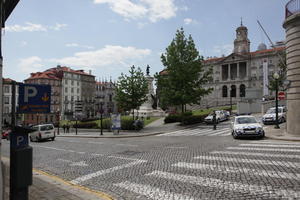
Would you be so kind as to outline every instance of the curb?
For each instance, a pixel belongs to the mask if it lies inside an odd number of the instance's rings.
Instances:
[[[136,135],[120,136],[92,136],[86,135],[88,136],[80,135],[62,135],[64,136],[60,135],[56,135],[56,137],[69,137],[74,138],[72,137],[85,138],[116,138],[114,139],[119,138],[127,138],[142,137],[153,136],[157,135],[164,134],[164,132],[158,132],[156,133],[152,133],[140,135]]]
[[[64,179],[59,177],[37,169],[33,168],[33,176],[46,182],[50,185],[54,185],[58,187],[62,187],[60,186],[62,185],[58,186],[58,184],[64,184],[66,187],[70,187],[76,191],[81,190],[91,195],[96,196],[104,200],[115,200],[114,198],[107,194],[103,192],[94,190],[91,189],[86,187],[74,184]],[[1,159],[6,166],[7,167],[9,167],[9,163],[10,159],[7,157],[2,156]],[[61,190],[68,190],[70,194],[76,195],[78,195],[71,192],[70,193],[70,188],[67,189],[65,188]],[[51,184],[49,180],[43,180],[46,178],[51,179],[52,182]],[[52,183],[54,182],[56,182],[57,183]]]

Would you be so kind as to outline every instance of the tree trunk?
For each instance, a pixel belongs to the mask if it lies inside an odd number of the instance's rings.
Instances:
[[[134,108],[133,111],[133,120],[135,120],[134,115]]]
[[[184,104],[181,105],[182,113],[184,113]]]

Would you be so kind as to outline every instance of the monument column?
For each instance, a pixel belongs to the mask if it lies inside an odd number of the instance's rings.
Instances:
[[[289,80],[291,84],[287,91],[287,110],[288,108],[287,117],[287,133],[296,136],[300,136],[300,111],[296,108],[300,108],[300,0],[292,0],[287,3],[286,8],[286,18],[284,22],[283,26],[286,30],[286,51],[287,73],[287,80]]]

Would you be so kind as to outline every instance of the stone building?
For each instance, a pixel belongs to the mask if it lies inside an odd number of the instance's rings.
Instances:
[[[3,78],[3,96],[2,115],[3,125],[6,126],[6,125],[11,123],[11,119],[12,101],[12,83],[14,80],[7,78]],[[16,85],[16,108],[18,105],[17,101],[18,97],[18,85]],[[20,116],[17,116],[17,123],[20,123]]]
[[[116,113],[117,111],[117,103],[114,99],[115,95],[115,84],[111,81],[103,81],[99,82],[96,82],[95,92],[95,107],[96,115],[99,116],[101,111],[101,102],[102,104],[102,111],[104,116],[108,116],[111,113]],[[101,101],[102,98],[102,103]]]
[[[253,52],[250,51],[250,41],[248,38],[248,28],[242,25],[236,29],[236,38],[234,41],[234,46],[233,53],[227,56],[210,58],[204,61],[204,65],[206,69],[212,67],[213,71],[213,81],[206,85],[205,88],[214,88],[213,92],[209,95],[203,98],[201,105],[201,107],[208,107],[225,105],[234,104],[245,99],[250,100],[261,99],[264,96],[273,94],[266,89],[267,81],[263,81],[265,73],[265,78],[272,76],[274,72],[279,70],[279,65],[280,59],[277,54],[285,51],[284,43],[278,42],[272,49],[267,49],[267,46],[263,43],[259,45],[257,50]],[[263,69],[265,65],[265,71]]]

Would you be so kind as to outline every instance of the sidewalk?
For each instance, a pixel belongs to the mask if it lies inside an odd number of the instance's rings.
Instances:
[[[284,124],[280,124],[280,129],[275,129],[274,126],[276,125],[270,125],[266,127],[265,128],[266,137],[272,139],[279,140],[292,141],[296,141],[300,142],[300,137],[295,137],[297,136],[290,135],[286,133],[286,123],[282,123]]]
[[[113,198],[106,194],[101,192],[95,191],[79,186],[74,185],[58,177],[56,177],[41,171],[33,169],[33,182],[29,189],[29,195],[28,199],[31,200],[113,200]],[[9,158],[2,158],[2,162],[4,163],[5,177],[5,200],[9,199]]]
[[[177,123],[164,124],[164,118],[161,118],[157,120],[148,125],[141,130],[140,131],[136,131],[120,130],[118,134],[114,135],[115,134],[104,129],[103,131],[103,135],[100,135],[100,129],[78,129],[77,131],[77,136],[74,128],[70,129],[70,133],[65,133],[64,134],[63,129],[60,128],[60,134],[56,136],[59,137],[71,137],[92,138],[121,138],[136,137],[140,137],[151,136],[173,131],[186,128],[187,127],[181,126]]]

